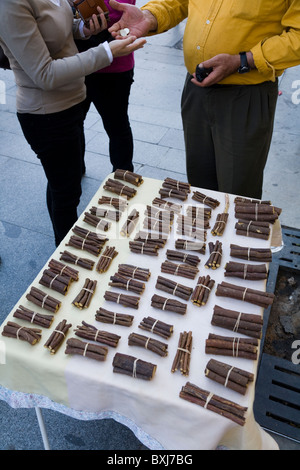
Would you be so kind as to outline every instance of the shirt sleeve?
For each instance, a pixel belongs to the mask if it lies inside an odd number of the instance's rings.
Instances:
[[[290,0],[288,9],[282,19],[282,25],[284,29],[281,35],[277,35],[265,39],[253,47],[251,50],[257,68],[260,73],[266,76],[266,79],[275,80],[275,77],[279,75],[287,68],[295,66],[300,64],[300,4],[299,0]]]
[[[188,6],[189,0],[167,0],[163,1],[157,0],[152,0],[141,8],[143,10],[149,10],[156,18],[158,23],[158,27],[155,35],[166,31],[174,27],[186,18],[188,14]]]

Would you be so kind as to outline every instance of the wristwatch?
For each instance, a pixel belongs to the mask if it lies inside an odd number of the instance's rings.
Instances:
[[[249,65],[248,62],[246,52],[241,52],[239,53],[240,55],[241,64],[240,67],[238,69],[238,73],[242,74],[245,73],[249,72],[251,70]]]

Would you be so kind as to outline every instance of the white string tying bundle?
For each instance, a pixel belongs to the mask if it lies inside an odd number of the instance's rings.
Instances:
[[[87,350],[90,343],[86,343],[83,354],[84,358],[86,355]]]
[[[33,323],[36,315],[37,315],[37,312],[34,312],[30,321],[30,323]]]
[[[153,333],[154,330],[156,325],[159,320],[157,319],[153,324],[151,329],[151,333]]]
[[[132,274],[132,278],[136,277],[135,276],[136,271],[138,268],[139,267],[135,267]]]
[[[212,289],[207,286],[201,283],[199,283],[195,286],[197,287],[200,286],[205,288],[210,291],[212,291],[210,290]]]
[[[177,282],[173,290],[172,294],[175,295],[175,293],[177,289],[179,284]]]
[[[83,287],[82,289],[92,294],[94,294],[94,291],[90,289],[86,288]]]
[[[231,373],[234,368],[232,365],[228,371],[225,382],[224,381],[224,386],[227,387],[229,379],[229,377]]]
[[[55,329],[54,332],[58,333],[64,336],[65,338],[65,333],[63,331]]]
[[[49,296],[47,293],[43,299],[42,304],[42,306],[40,307],[44,308],[45,303],[47,299]]]
[[[64,270],[68,267],[65,265],[64,265],[62,269],[61,269],[59,274],[62,275]]]
[[[136,367],[137,361],[140,359],[135,359],[134,363],[133,364],[133,371],[132,375],[135,379],[137,377],[136,374]]]
[[[179,347],[178,346],[177,350],[188,353],[188,354],[192,354],[191,353],[189,350]]]
[[[240,338],[234,338],[232,346],[233,348],[233,357],[238,357],[238,351]],[[237,343],[236,345],[234,344]]]
[[[240,312],[237,319],[233,329],[234,332],[237,332],[239,327],[240,320],[242,313]]]
[[[50,283],[49,288],[52,288],[52,285],[53,283],[59,275],[60,274],[56,274],[53,279],[52,279]]]
[[[124,189],[125,187],[126,189],[126,185],[123,185],[123,186],[120,191],[120,196],[121,196]]]
[[[208,405],[214,394],[211,392],[210,392],[206,399],[206,401],[204,407],[206,409]]]
[[[247,228],[246,235],[249,236],[250,225],[252,224],[252,220],[248,223]]]
[[[19,336],[20,329],[21,330],[26,327],[21,327],[17,330],[16,335],[17,339],[20,339]]]

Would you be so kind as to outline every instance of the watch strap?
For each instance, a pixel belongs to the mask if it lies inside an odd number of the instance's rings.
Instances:
[[[241,64],[238,70],[239,73],[245,73],[250,71],[250,68],[248,63],[247,56],[246,52],[240,52],[239,54],[240,56]]]

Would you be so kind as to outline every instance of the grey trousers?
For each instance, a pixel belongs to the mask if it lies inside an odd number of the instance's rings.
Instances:
[[[217,85],[206,88],[200,88],[191,83],[191,77],[188,73],[182,95],[181,107],[185,142],[187,175],[189,183],[194,186],[248,197],[262,199],[263,174],[272,138],[274,118],[278,94],[278,82],[267,82],[257,85]]]

